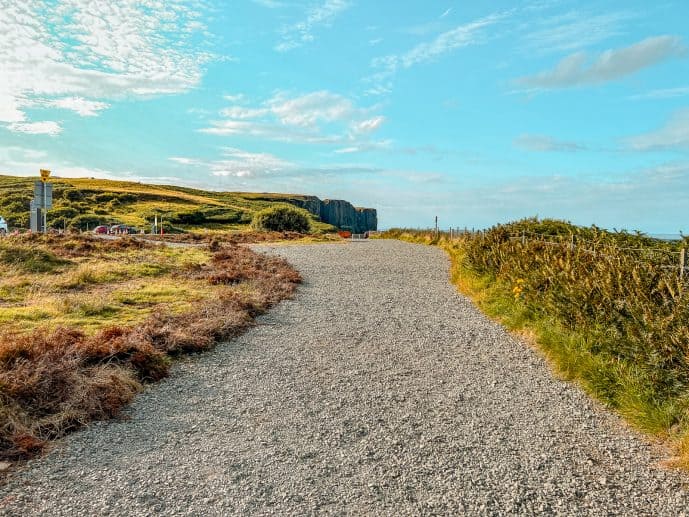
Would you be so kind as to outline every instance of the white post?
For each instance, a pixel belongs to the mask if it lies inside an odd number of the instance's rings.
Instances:
[[[686,248],[682,248],[680,252],[680,268],[679,277],[681,282],[684,278],[684,274],[686,266],[686,262],[687,252]]]
[[[43,195],[44,193],[43,200],[43,220],[44,232],[42,233],[46,234],[47,232],[47,182],[43,180]]]

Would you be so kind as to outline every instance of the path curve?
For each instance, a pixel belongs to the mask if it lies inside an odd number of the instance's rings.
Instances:
[[[388,241],[374,241],[349,244],[265,247],[288,258],[306,277],[295,300],[285,302],[260,319],[260,324],[240,338],[209,353],[179,362],[171,378],[146,390],[129,409],[130,420],[97,424],[64,440],[47,457],[34,461],[0,490],[0,513],[7,515],[85,515],[372,514],[379,515],[460,514],[573,514],[682,515],[689,507],[686,477],[658,468],[659,453],[592,402],[576,387],[554,379],[541,358],[489,321],[448,283],[448,260],[440,249]]]

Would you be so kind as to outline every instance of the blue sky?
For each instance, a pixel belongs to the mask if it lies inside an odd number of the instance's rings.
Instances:
[[[552,0],[473,2],[432,1],[409,2],[337,0],[289,1],[141,0],[97,1],[0,0],[0,172],[30,175],[47,166],[60,176],[93,176],[228,190],[291,192],[346,199],[358,205],[378,208],[381,226],[428,227],[438,215],[442,226],[483,227],[525,216],[558,217],[580,224],[662,233],[689,231],[689,10],[687,1],[586,1]]]

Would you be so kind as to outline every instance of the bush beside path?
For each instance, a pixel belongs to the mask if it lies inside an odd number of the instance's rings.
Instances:
[[[180,360],[171,377],[145,390],[127,411],[129,420],[99,423],[66,439],[45,457],[33,461],[0,490],[0,515],[293,514],[523,514],[548,513],[579,514],[682,515],[689,506],[685,475],[660,467],[664,451],[646,442],[574,386],[554,378],[543,359],[484,316],[448,282],[449,262],[442,249],[383,240],[341,245],[262,247],[287,258],[304,276],[298,295],[259,319],[259,326],[206,354]]]

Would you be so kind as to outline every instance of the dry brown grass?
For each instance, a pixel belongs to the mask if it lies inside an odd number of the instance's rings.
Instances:
[[[210,243],[235,244],[250,244],[266,242],[290,241],[304,239],[306,235],[296,232],[254,231],[238,231],[234,232],[218,232],[196,233],[173,234],[161,235],[144,235],[139,238],[153,241],[198,244]]]
[[[246,248],[232,245],[223,247],[219,243],[210,261],[202,264],[192,264],[171,273],[178,280],[204,281],[213,288],[214,296],[191,303],[182,312],[159,308],[142,323],[130,326],[108,326],[90,334],[75,328],[42,326],[27,332],[6,330],[0,334],[0,459],[16,460],[38,454],[49,441],[81,427],[91,421],[115,417],[140,389],[143,383],[157,381],[167,375],[172,356],[206,350],[217,343],[234,337],[253,324],[254,317],[281,300],[290,297],[301,280],[299,274],[283,260],[258,254]],[[22,246],[42,245],[59,257],[115,252],[150,245],[133,239],[102,241],[95,239],[67,239],[33,236],[23,238]]]

